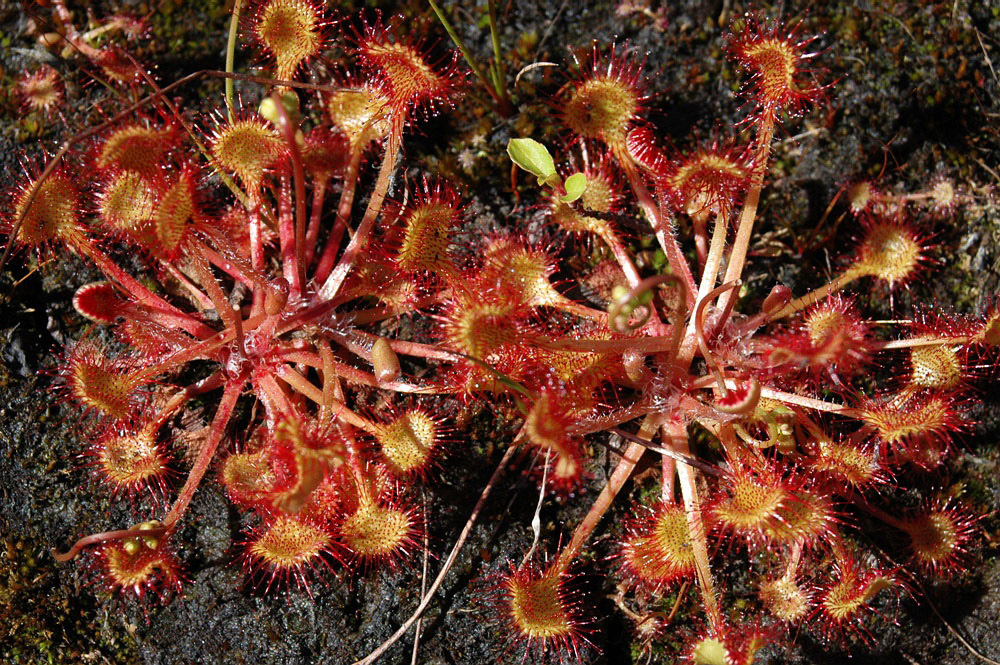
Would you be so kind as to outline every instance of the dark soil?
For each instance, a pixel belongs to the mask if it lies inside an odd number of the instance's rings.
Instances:
[[[87,327],[69,306],[73,291],[96,273],[75,259],[41,261],[18,256],[0,273],[0,661],[7,663],[244,663],[265,664],[348,663],[370,652],[408,616],[420,598],[420,565],[312,585],[311,595],[296,589],[265,593],[248,587],[236,561],[244,523],[215,485],[201,487],[179,537],[188,578],[183,597],[164,604],[112,597],[83,564],[55,564],[48,551],[149,511],[107,497],[82,467],[79,416],[52,393],[51,370],[64,343],[80,337]],[[775,150],[749,283],[752,300],[777,280],[799,293],[820,283],[857,229],[848,226],[800,250],[838,190],[849,180],[881,176],[883,186],[898,191],[919,191],[937,175],[949,176],[967,195],[967,202],[933,230],[937,263],[896,299],[897,310],[914,304],[969,313],[983,310],[1000,291],[1000,217],[998,213],[1000,6],[964,0],[956,2],[762,2],[761,14],[799,20],[801,35],[816,34],[818,77],[832,83],[822,108],[786,125]],[[405,162],[454,178],[468,195],[470,232],[498,226],[527,226],[533,201],[512,202],[504,146],[514,134],[553,139],[561,132],[548,102],[565,79],[570,57],[596,41],[647,56],[652,118],[664,138],[683,150],[698,139],[731,131],[744,117],[735,67],[724,58],[725,24],[744,9],[740,2],[657,2],[667,9],[664,28],[642,13],[616,14],[613,2],[512,1],[501,15],[501,41],[508,54],[508,77],[535,60],[560,63],[525,74],[514,91],[519,113],[499,121],[474,86],[455,111],[430,120],[407,139]],[[1000,392],[992,375],[969,398],[977,424],[962,440],[962,449],[948,469],[919,483],[964,488],[966,498],[985,515],[972,569],[945,583],[914,582],[909,592],[884,605],[868,639],[830,646],[803,636],[794,647],[762,651],[761,662],[958,665],[978,662],[956,631],[986,656],[1000,657],[1000,564],[996,542],[1000,501]],[[58,59],[33,44],[25,8],[0,4],[0,184],[4,190],[21,178],[20,159],[35,162],[69,133],[98,121],[108,90],[90,84],[80,61]],[[417,663],[520,662],[521,652],[504,653],[478,593],[529,546],[537,487],[514,472],[506,476],[423,623]],[[69,5],[82,17],[123,11],[149,17],[151,36],[133,46],[164,83],[200,68],[222,68],[228,13],[218,2],[103,0]],[[516,425],[501,409],[476,416],[427,492],[432,574],[437,570]],[[598,566],[583,571],[580,583],[599,620],[593,626],[593,663],[647,662],[628,622],[608,599],[614,584],[594,574]],[[48,60],[71,84],[65,122],[20,112],[13,90],[17,73]],[[543,515],[544,536],[553,544],[575,525],[612,463],[597,452],[590,483],[576,496],[550,502]],[[489,31],[478,26],[486,4],[462,0],[448,8],[459,30],[483,62],[489,55]],[[221,104],[221,83],[179,90],[185,108]],[[413,29],[445,37],[425,6],[415,1],[403,7]],[[386,653],[383,663],[409,663],[413,634]],[[691,596],[678,619],[677,645],[694,629]],[[732,591],[752,600],[752,582],[731,569]],[[867,306],[891,319],[890,303],[874,292]],[[610,537],[592,546],[597,562],[612,551]],[[656,648],[650,662],[676,662],[676,655]],[[605,519],[612,529],[622,520],[623,508]],[[874,534],[883,548],[893,550],[889,536]]]

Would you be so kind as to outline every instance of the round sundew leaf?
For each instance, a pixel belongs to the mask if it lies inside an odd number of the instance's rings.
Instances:
[[[212,153],[220,166],[235,173],[246,185],[249,190],[255,190],[260,184],[264,174],[278,159],[283,148],[283,144],[276,130],[257,121],[249,120],[239,120],[218,127],[212,147]]]
[[[17,80],[18,89],[23,101],[24,106],[29,110],[47,112],[57,107],[63,101],[63,89],[61,77],[55,69],[47,65],[44,65],[31,75],[23,75]]]
[[[546,640],[564,637],[572,634],[574,627],[562,597],[562,578],[556,573],[550,572],[538,577],[513,577],[508,581],[511,609],[516,626],[529,638]]]
[[[425,470],[439,442],[439,426],[432,417],[418,410],[412,410],[404,413],[390,422],[378,425],[377,436],[385,463],[393,473],[400,475]]]
[[[79,197],[76,185],[63,173],[56,172],[45,179],[37,189],[34,197],[28,206],[28,194],[31,186],[26,186],[18,197],[15,213],[15,219],[23,215],[21,224],[16,236],[18,242],[32,247],[36,247],[54,242],[73,242],[83,238],[83,232],[79,219]]]
[[[686,512],[681,505],[667,504],[659,507],[653,512],[640,518],[622,544],[621,560],[627,573],[638,583],[654,588],[659,588],[679,578],[692,575],[695,571],[695,561],[690,539]]]
[[[327,99],[327,111],[335,126],[345,134],[352,146],[362,147],[389,134],[390,125],[388,118],[388,99],[378,91],[367,87],[352,89],[345,89],[332,93]]]
[[[940,344],[915,347],[910,350],[910,363],[912,367],[910,381],[913,386],[935,390],[952,390],[962,383],[964,367],[961,358],[956,350],[948,345]]]
[[[313,4],[304,0],[272,0],[263,6],[254,29],[255,35],[263,45],[275,58],[275,76],[282,81],[291,79],[302,62],[316,54],[319,50],[322,42],[320,33],[321,15]]]
[[[252,453],[234,453],[228,456],[223,463],[220,475],[220,480],[225,487],[228,495],[234,502],[243,505],[250,505],[265,498],[272,489],[275,483],[274,474],[265,450]]]
[[[692,655],[692,661],[697,665],[728,665],[732,662],[729,656],[728,651],[723,643],[717,639],[713,638],[705,638],[699,642],[693,650]]]
[[[356,511],[343,522],[340,533],[343,543],[357,556],[368,561],[390,560],[399,555],[405,554],[413,535],[414,528],[411,516],[405,511],[395,507],[381,505],[372,500],[361,504]]]
[[[664,181],[670,188],[669,194],[676,208],[691,216],[713,212],[720,213],[731,207],[750,184],[750,167],[737,145],[721,145],[716,142],[710,146],[701,148],[686,156],[671,167]]]
[[[309,562],[319,556],[332,543],[332,537],[321,528],[310,523],[288,516],[280,516],[250,544],[249,553],[263,563],[271,566],[278,570],[295,568]]]
[[[905,394],[896,394],[879,401],[872,399],[863,404],[859,410],[859,419],[876,429],[882,443],[895,447],[904,446],[907,441],[919,440],[927,438],[947,440],[952,432],[960,428],[962,421],[954,406],[954,400],[948,396],[940,394],[909,396]]]
[[[924,251],[920,239],[913,230],[903,223],[895,221],[880,221],[869,226],[865,239],[859,250],[858,260],[855,268],[859,274],[871,276],[885,281],[890,287],[904,283],[909,279],[924,260]]]
[[[67,395],[86,409],[115,420],[123,420],[130,416],[135,405],[138,390],[144,382],[131,367],[127,359],[121,358],[113,359],[107,356],[104,348],[91,341],[84,341],[76,345],[67,355],[62,370]]]
[[[988,323],[983,329],[981,336],[983,342],[992,346],[1000,346],[1000,317],[997,317],[988,322]]]
[[[576,87],[564,107],[564,118],[568,126],[576,133],[585,138],[598,139],[613,145],[624,145],[628,125],[635,117],[640,107],[640,97],[626,81],[611,76],[603,76],[589,79]]]
[[[123,171],[112,179],[99,197],[99,213],[102,220],[109,228],[117,231],[134,232],[152,216],[154,205],[154,192],[142,175],[134,171]]]
[[[803,619],[811,609],[811,601],[809,592],[795,580],[794,576],[787,573],[782,577],[766,580],[761,584],[759,596],[771,614],[778,619],[784,622],[793,622]]]
[[[122,313],[124,302],[117,294],[112,283],[104,281],[100,281],[82,285],[75,293],[73,299],[74,309],[80,314],[93,322],[105,325],[111,325]]]
[[[319,186],[340,173],[346,168],[349,155],[349,139],[344,133],[320,127],[312,129],[305,137],[305,145],[302,151],[302,156],[305,168],[311,173],[315,181],[315,186]]]
[[[157,478],[162,478],[167,472],[167,462],[156,443],[155,436],[148,431],[113,430],[108,431],[96,444],[94,451],[98,468],[103,477],[113,488],[134,491],[154,486]]]
[[[196,213],[194,198],[193,185],[188,178],[181,177],[160,199],[153,216],[153,228],[158,246],[156,249],[171,258],[176,256],[192,219]]]
[[[456,53],[449,59],[432,66],[428,59],[427,50],[420,40],[413,42],[400,41],[394,33],[396,28],[377,24],[366,26],[365,35],[359,40],[358,55],[362,65],[378,77],[395,111],[449,103],[455,91],[456,82],[461,78],[455,65]]]
[[[152,128],[136,125],[130,125],[117,130],[107,138],[102,147],[96,162],[99,169],[115,168],[138,173],[148,177],[155,177],[163,166],[164,159],[175,142],[175,132],[170,128]]]
[[[417,193],[412,202],[402,209],[402,220],[405,227],[395,259],[396,266],[408,271],[425,271],[448,275],[455,270],[448,251],[453,243],[453,230],[461,222],[462,210],[458,194],[446,184],[424,182],[423,191]]]
[[[149,540],[144,537],[109,542],[102,545],[99,554],[106,580],[113,589],[123,592],[134,592],[138,597],[151,590],[158,593],[166,590],[179,591],[183,581],[179,563],[165,541]]]

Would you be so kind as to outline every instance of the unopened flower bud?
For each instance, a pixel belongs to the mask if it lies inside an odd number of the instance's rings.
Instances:
[[[287,302],[289,287],[287,280],[283,278],[278,278],[271,282],[266,290],[264,305],[266,313],[271,316],[279,314],[284,308]]]
[[[371,353],[373,365],[377,382],[381,384],[394,381],[399,377],[401,371],[398,357],[391,347],[387,340],[383,338],[379,338],[373,345]]]
[[[769,315],[784,307],[792,299],[792,293],[789,288],[781,284],[776,284],[764,301],[761,308],[763,314]]]

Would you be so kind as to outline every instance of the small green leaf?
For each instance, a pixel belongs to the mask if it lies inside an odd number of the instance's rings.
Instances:
[[[566,194],[561,199],[563,202],[570,203],[580,198],[584,192],[587,186],[587,179],[584,173],[577,172],[567,178],[564,183]]]
[[[536,176],[540,185],[550,184],[559,180],[555,170],[554,162],[552,157],[544,145],[530,138],[516,138],[509,141],[507,148],[508,155],[515,164],[524,170]]]

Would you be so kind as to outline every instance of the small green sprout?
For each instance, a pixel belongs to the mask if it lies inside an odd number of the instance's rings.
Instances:
[[[530,138],[517,138],[509,140],[507,152],[510,158],[517,166],[535,176],[539,185],[565,189],[565,193],[559,199],[566,203],[570,203],[577,200],[584,192],[587,186],[587,180],[585,174],[578,172],[571,175],[563,182],[556,171],[553,158],[546,147],[541,143]]]

